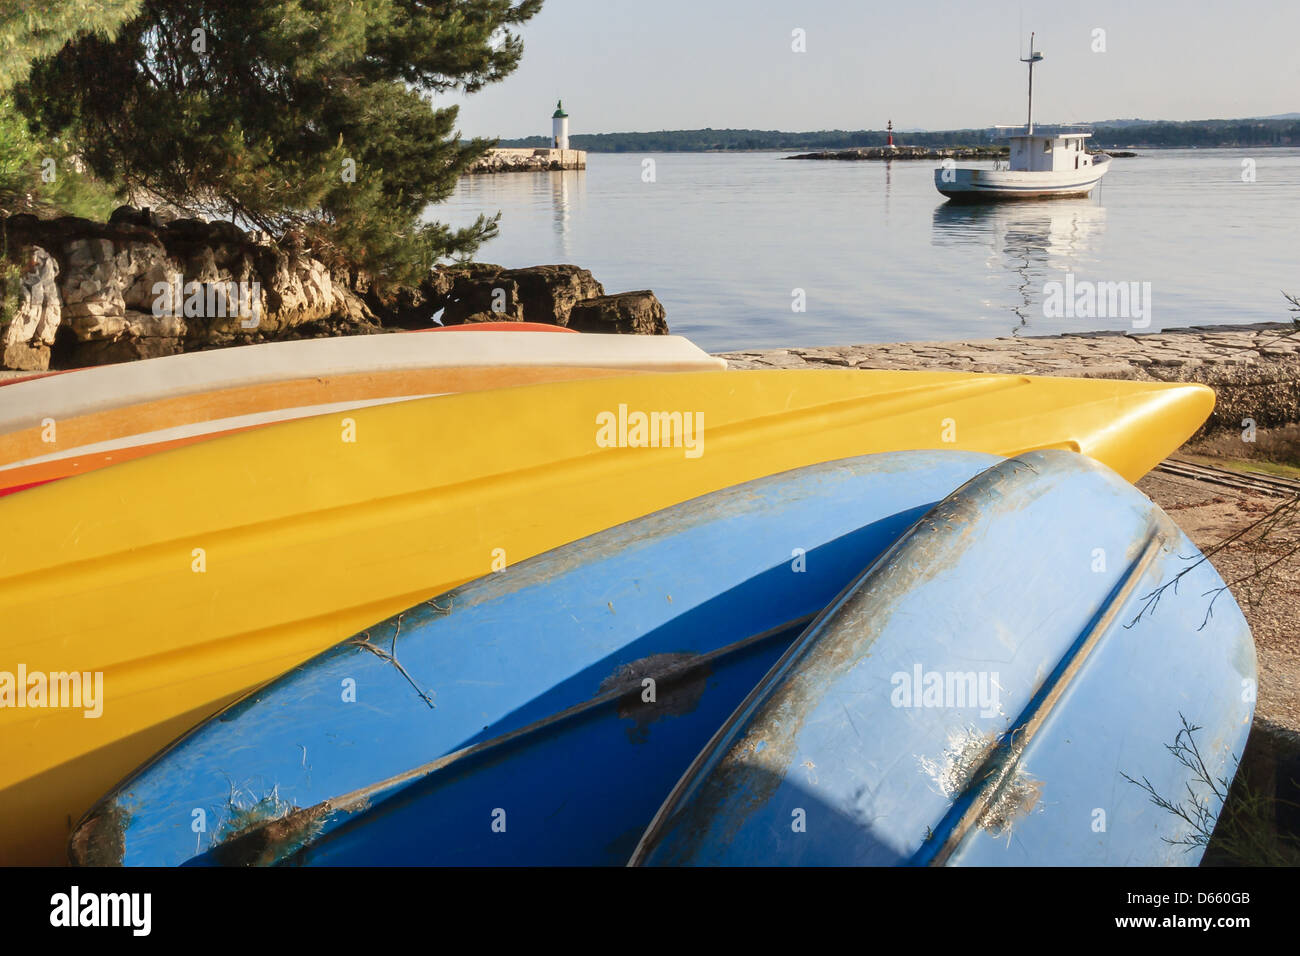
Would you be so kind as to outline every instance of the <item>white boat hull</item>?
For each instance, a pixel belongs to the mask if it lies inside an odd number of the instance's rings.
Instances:
[[[47,417],[56,421],[189,394],[309,378],[322,378],[363,372],[451,368],[487,368],[499,366],[596,368],[651,372],[725,370],[726,362],[711,356],[680,335],[652,336],[587,333],[567,334],[533,331],[477,331],[470,333],[417,332],[351,336],[258,344],[181,354],[84,369],[7,385],[0,389],[0,434],[40,426]]]
[[[1028,171],[962,168],[940,168],[935,170],[935,184],[938,191],[951,200],[973,202],[1055,198],[1085,196],[1098,184],[1110,167],[1110,157],[1096,157],[1091,165],[1082,168],[1054,171]]]

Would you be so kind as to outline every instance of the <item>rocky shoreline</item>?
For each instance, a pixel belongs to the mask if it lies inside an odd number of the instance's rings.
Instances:
[[[231,223],[182,218],[164,222],[148,210],[121,207],[106,224],[70,217],[47,220],[24,214],[0,219],[0,247],[8,251],[0,260],[0,368],[25,372],[92,366],[226,346],[287,339],[356,334],[486,321],[526,321],[568,326],[587,332],[668,334],[665,309],[652,292],[645,290],[609,294],[590,271],[568,263],[511,269],[481,262],[437,267],[419,287],[380,289],[366,273],[330,268],[297,238],[275,243],[263,234],[245,232]]]

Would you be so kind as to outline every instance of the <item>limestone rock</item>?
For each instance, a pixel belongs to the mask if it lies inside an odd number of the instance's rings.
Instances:
[[[165,303],[158,287],[164,286],[170,289],[184,282],[182,272],[161,246],[133,244],[126,249],[124,284],[122,299],[126,309],[152,312],[162,309]]]
[[[577,303],[572,309],[568,318],[568,327],[583,332],[597,332],[654,335],[666,335],[669,331],[664,307],[651,290],[644,290],[596,297]]]
[[[444,280],[449,286],[441,319],[444,325],[463,324],[473,316],[484,313],[493,313],[502,321],[524,319],[518,283],[498,267],[479,264],[455,268]]]
[[[605,290],[589,271],[570,264],[543,265],[505,271],[501,276],[514,280],[518,287],[523,321],[552,323],[563,326],[569,323],[570,313],[576,304],[585,300],[605,295]]]
[[[435,268],[418,288],[383,288],[368,274],[335,268],[313,256],[307,237],[292,233],[275,242],[230,223],[176,217],[176,212],[122,206],[106,224],[68,216],[46,221],[30,215],[0,216],[0,226],[11,249],[37,247],[45,258],[39,283],[44,292],[29,293],[21,317],[3,328],[6,363],[24,368],[49,367],[55,331],[63,329],[54,358],[63,365],[82,366],[262,341],[377,332],[387,327],[429,328],[441,314],[443,323],[525,321],[566,325],[577,304],[604,296],[604,289],[589,271],[568,263],[511,269],[488,263],[461,263]],[[628,301],[606,313],[587,309],[587,326],[608,331],[664,331],[662,307],[651,301]]]
[[[50,350],[62,318],[62,311],[57,282],[59,267],[55,259],[43,248],[33,247],[25,258],[27,267],[20,277],[18,308],[6,330],[3,342],[3,367],[32,371],[42,371],[49,368]]]
[[[128,257],[119,260],[114,241],[103,238],[86,238],[71,242],[63,249],[65,266],[60,289],[65,317],[81,341],[114,338],[125,331],[125,303],[123,297],[123,278]]]
[[[572,308],[580,301],[605,294],[604,289],[588,270],[569,264],[535,266],[516,269],[505,269],[491,264],[473,263],[441,268],[430,286],[436,308],[444,309],[441,319],[444,325],[462,324],[471,316],[487,312],[493,313],[496,321],[523,321],[566,326]],[[445,288],[440,301],[436,296]]]
[[[371,330],[379,323],[373,311],[351,287],[351,276],[335,274],[299,243],[268,244],[263,236],[248,234],[233,223],[181,218],[160,225],[156,213],[121,206],[107,224],[69,217],[43,221],[33,216],[0,217],[0,223],[12,245],[41,246],[59,266],[58,285],[62,324],[72,332],[66,351],[60,344],[60,360],[79,366],[179,351],[297,336],[293,331],[301,326],[309,335],[336,326],[350,332]]]

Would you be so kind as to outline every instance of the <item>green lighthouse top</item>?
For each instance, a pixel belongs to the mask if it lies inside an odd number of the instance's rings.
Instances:
[[[553,114],[553,118],[567,118],[568,114],[563,110],[562,101],[557,101],[557,107],[555,113]]]

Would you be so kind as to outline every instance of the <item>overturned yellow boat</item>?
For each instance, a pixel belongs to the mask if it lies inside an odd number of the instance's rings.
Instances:
[[[0,829],[0,863],[61,862],[68,829],[99,795],[180,733],[232,699],[367,626],[462,583],[596,531],[730,485],[813,463],[882,451],[951,448],[1011,455],[1040,447],[1078,449],[1134,481],[1190,437],[1213,409],[1213,392],[1202,386],[958,373],[875,371],[763,371],[656,374],[559,383],[423,399],[288,422],[151,456],[0,499]],[[101,673],[99,700],[72,702],[67,675],[76,672],[92,692]],[[33,674],[43,678],[42,706],[17,706],[16,695],[32,688]],[[4,702],[4,672],[10,672],[11,699]]]

